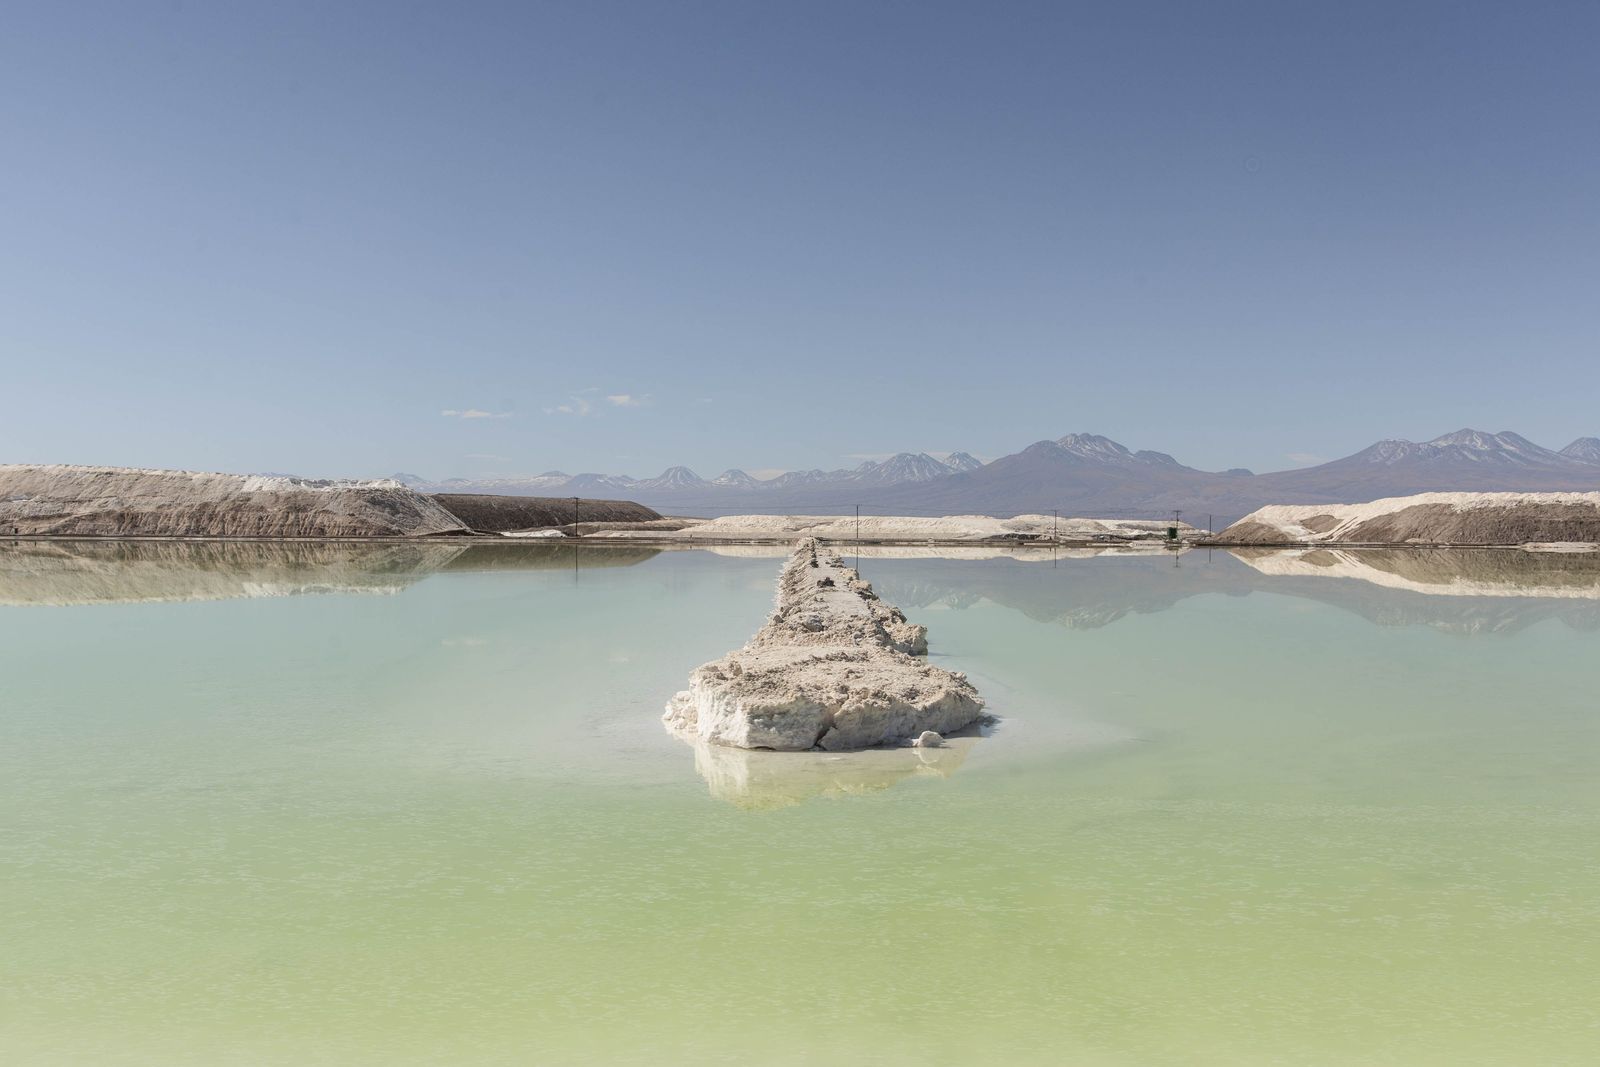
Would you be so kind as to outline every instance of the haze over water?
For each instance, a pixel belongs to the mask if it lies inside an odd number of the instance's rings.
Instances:
[[[0,839],[5,952],[0,954],[0,1057],[16,1063],[447,1062],[1582,1063],[1592,1056],[1600,997],[1600,786],[1597,782],[1600,583],[1593,559],[1471,553],[1378,556],[1383,582],[1195,552],[1086,559],[862,559],[865,576],[929,630],[935,663],[971,672],[1001,720],[993,733],[921,761],[902,751],[778,771],[761,754],[699,753],[660,728],[660,707],[695,665],[743,642],[770,606],[776,558],[545,546],[21,546],[0,546]],[[1392,583],[1449,585],[1440,563],[1523,596],[1435,596]]]

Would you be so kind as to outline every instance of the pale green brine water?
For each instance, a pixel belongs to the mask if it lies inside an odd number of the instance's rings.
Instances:
[[[744,641],[769,607],[778,556],[539,546],[60,545],[0,546],[0,1060],[10,1063],[1442,1064],[1593,1063],[1600,1054],[1600,569],[1595,557],[1473,553],[862,559],[865,577],[929,628],[936,663],[972,674],[1001,720],[991,734],[927,754],[906,750],[846,758],[699,751],[662,730],[659,711],[693,667]]]

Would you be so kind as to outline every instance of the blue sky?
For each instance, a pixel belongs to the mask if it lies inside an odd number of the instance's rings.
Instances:
[[[990,458],[1068,431],[1095,431],[1205,467],[1279,468],[1350,452],[1382,436],[1426,437],[1464,426],[1516,430],[1552,447],[1600,430],[1600,63],[1600,4],[118,3],[8,3],[0,52],[0,459],[357,475],[604,470],[647,475],[679,461],[699,469],[825,467],[892,450],[968,450]]]

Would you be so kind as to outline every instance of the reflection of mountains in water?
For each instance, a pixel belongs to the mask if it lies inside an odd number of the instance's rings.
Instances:
[[[1128,615],[1164,611],[1190,597],[1207,593],[1237,596],[1262,591],[1302,597],[1338,606],[1384,626],[1421,625],[1456,633],[1509,632],[1552,617],[1581,630],[1600,629],[1600,555],[1488,550],[1394,550],[1339,551],[1244,550],[1234,554],[1195,550],[1178,557],[1105,556],[1060,561],[1056,566],[995,560],[961,566],[899,562],[865,574],[884,597],[906,609],[967,608],[981,598],[1017,610],[1035,620],[1082,629],[1106,626]]]
[[[443,571],[578,569],[635,565],[656,555],[656,550],[639,546],[603,547],[503,543],[467,544],[446,541],[372,545],[347,543],[70,541],[0,543],[0,605],[66,605],[98,603],[184,601],[345,593],[393,595],[429,575]]]

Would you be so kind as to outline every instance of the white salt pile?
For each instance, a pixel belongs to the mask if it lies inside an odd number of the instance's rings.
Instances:
[[[694,670],[688,689],[674,696],[663,718],[670,728],[715,744],[794,751],[818,748],[837,751],[900,743],[932,732],[943,735],[970,725],[981,716],[985,703],[963,674],[936,668],[915,657],[926,654],[926,629],[908,622],[899,609],[880,600],[864,580],[836,556],[821,553],[814,538],[802,539],[781,573],[774,614],[745,647]],[[921,742],[930,747],[938,742],[929,736]]]

